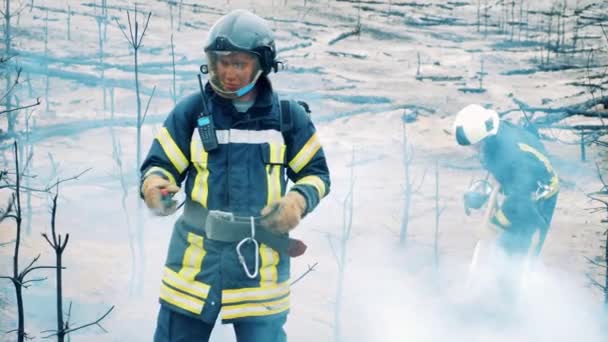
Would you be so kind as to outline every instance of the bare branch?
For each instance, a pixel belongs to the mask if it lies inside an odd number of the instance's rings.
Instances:
[[[18,107],[0,111],[0,115],[20,110],[29,108],[40,105],[41,104],[40,99],[41,98],[37,98],[36,103],[24,106]]]
[[[307,270],[301,275],[296,279],[290,283],[290,286],[292,286],[303,278],[309,273],[313,271],[314,269],[318,264],[318,262],[316,262],[311,266],[309,265]]]
[[[114,17],[116,18],[114,18],[120,30],[123,34],[123,35],[127,41],[127,43],[128,41],[131,45],[132,43],[127,35],[125,31],[122,27],[120,23],[118,22],[118,18]]]
[[[63,331],[64,335],[66,335],[72,332],[91,326],[96,325],[101,329],[105,331],[105,330],[100,324],[101,321],[114,309],[114,305],[112,305],[106,313],[105,313],[99,318],[96,321],[79,326],[74,328],[68,329]],[[58,335],[57,331],[56,333],[46,336],[43,338],[47,338]]]
[[[27,269],[27,271],[24,271],[20,274],[22,275],[22,279],[30,272],[39,269],[56,269],[59,267],[53,266],[38,266]],[[65,267],[62,267],[60,268],[65,269]]]
[[[425,168],[422,178],[421,178],[419,183],[415,188],[413,192],[414,194],[418,194],[419,193],[421,188],[424,183],[425,178],[428,171],[428,168]]]
[[[5,93],[1,98],[0,96],[0,101],[2,101],[11,94],[15,87],[19,84],[19,80],[20,72],[18,71],[15,79],[9,89],[5,91]]]
[[[28,187],[20,186],[21,189],[32,192],[39,192],[48,193],[52,188],[57,186],[62,183],[69,181],[78,179],[81,176],[92,169],[93,168],[88,168],[76,175],[68,178],[62,179],[61,179],[50,185],[45,188],[41,189],[32,188]],[[15,185],[10,184],[5,186],[0,186],[0,189],[4,187],[5,188],[16,189]]]
[[[330,244],[330,249],[337,263],[340,264],[340,261],[335,247],[332,241],[331,236],[329,233],[326,236],[328,240],[329,246]]]
[[[134,37],[133,32],[133,30],[130,17],[130,13],[127,9],[127,16],[129,28],[130,37],[130,41],[133,47],[135,47],[136,41],[136,37]],[[137,13],[137,10],[135,7],[135,17]]]
[[[608,266],[597,262],[585,256],[584,258],[590,263],[596,266],[603,268],[608,268]]]
[[[28,270],[34,265],[36,261],[40,258],[41,254],[39,254],[28,264],[27,268],[26,266],[22,272],[22,273],[28,271],[26,272],[30,272]],[[23,279],[23,278],[20,274],[20,278]]]
[[[26,284],[34,282],[38,282],[47,280],[49,278],[45,277],[42,277],[44,278],[37,278],[29,280],[22,282],[22,285],[25,287],[27,287]]]
[[[7,217],[10,217],[13,207],[13,202],[11,199],[8,204],[6,209],[2,212],[2,216],[0,216],[0,222],[4,221]],[[13,195],[14,197],[14,194]]]
[[[608,188],[608,186],[604,180],[601,171],[601,169],[598,162],[596,161],[595,160],[595,165],[597,174],[603,186],[602,191],[607,190]]]
[[[11,241],[0,243],[0,248],[3,247],[7,246],[14,243],[16,241],[14,240]]]
[[[594,279],[591,275],[588,274],[586,275],[588,279],[592,284],[593,285],[598,287],[604,291],[606,291],[606,287]]]
[[[137,43],[137,47],[138,49],[141,45],[146,31],[148,27],[149,21],[151,16],[151,12],[149,12],[145,23],[144,28],[139,39],[139,42]]]
[[[155,85],[147,102],[145,110],[142,118],[141,121],[140,125],[143,126],[146,116],[148,112],[149,107],[151,100],[154,95],[156,87],[156,85]]]

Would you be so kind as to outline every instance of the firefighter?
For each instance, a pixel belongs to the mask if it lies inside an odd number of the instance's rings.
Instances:
[[[472,103],[459,111],[454,122],[453,131],[458,144],[464,146],[472,146],[479,154],[482,166],[488,171],[499,184],[501,193],[505,196],[502,203],[495,211],[491,222],[500,227],[502,232],[498,240],[499,245],[510,255],[526,255],[531,251],[535,256],[540,253],[550,225],[556,204],[559,191],[558,177],[538,136],[524,128],[499,119],[497,112]],[[484,203],[476,199],[489,197],[487,193],[482,197],[465,194],[465,209],[480,208]],[[532,250],[531,244],[535,232],[539,232],[539,238]]]
[[[289,285],[290,261],[287,235],[330,191],[330,176],[324,153],[316,130],[307,112],[295,101],[280,100],[272,88],[268,76],[271,71],[278,71],[274,35],[265,20],[247,10],[235,10],[220,18],[211,28],[204,48],[207,64],[201,66],[201,72],[208,74],[207,82],[203,85],[199,76],[200,91],[180,101],[166,119],[141,166],[141,192],[146,205],[158,216],[172,215],[176,210],[176,201],[170,198],[183,187],[186,196],[183,213],[175,223],[163,272],[160,294],[160,307],[154,341],[207,341],[219,316],[223,323],[232,323],[238,342],[260,341],[269,342],[287,341],[283,328],[289,309]],[[294,184],[287,190],[288,179]],[[234,218],[251,218],[240,221]]]

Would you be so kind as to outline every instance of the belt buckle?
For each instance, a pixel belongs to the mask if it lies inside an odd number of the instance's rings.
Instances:
[[[211,210],[208,212],[208,216],[210,216],[214,218],[231,222],[235,221],[235,217],[233,213],[232,212],[228,212],[217,210]]]

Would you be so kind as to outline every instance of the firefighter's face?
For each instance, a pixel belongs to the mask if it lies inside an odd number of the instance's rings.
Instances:
[[[229,54],[219,56],[217,63],[217,75],[222,87],[225,91],[236,91],[248,85],[253,79],[257,66],[257,59],[254,55],[244,52],[233,52]]]

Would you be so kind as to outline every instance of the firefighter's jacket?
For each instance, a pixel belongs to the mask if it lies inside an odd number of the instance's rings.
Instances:
[[[501,186],[501,190],[505,196],[503,203],[502,210],[497,211],[495,219],[499,225],[506,227],[512,224],[520,225],[529,223],[535,225],[542,224],[543,220],[536,207],[538,202],[547,200],[557,195],[559,191],[559,182],[558,177],[548,157],[544,147],[537,137],[522,127],[517,126],[505,121],[501,121],[497,134],[486,139],[481,152],[481,163],[491,173]]]
[[[214,121],[219,147],[209,152],[204,151],[196,123],[202,111],[202,98],[200,93],[195,93],[181,101],[170,114],[159,131],[141,168],[142,179],[152,173],[160,174],[171,182],[184,187],[187,204],[211,210],[226,211],[245,216],[258,216],[263,207],[279,200],[286,192],[288,179],[294,183],[289,190],[300,192],[306,198],[308,214],[330,190],[330,177],[323,150],[315,128],[308,115],[298,104],[292,101],[290,106],[292,124],[286,129],[280,122],[280,101],[265,78],[257,82],[258,92],[254,105],[245,113],[238,113],[231,101],[216,95],[208,84],[204,87],[207,107]],[[277,251],[262,243],[256,252],[252,244],[244,244],[242,251],[249,270],[253,271],[255,253],[259,253],[259,274],[253,279],[248,278],[235,250],[236,244],[206,239],[202,228],[203,223],[192,225],[182,221],[183,215],[175,224],[163,273],[160,295],[160,303],[173,310],[214,323],[219,313],[225,322],[243,319],[252,320],[263,320],[286,314],[289,309],[289,256],[283,251]]]

